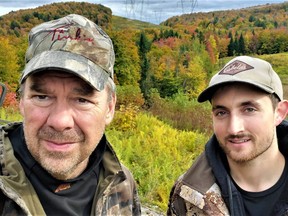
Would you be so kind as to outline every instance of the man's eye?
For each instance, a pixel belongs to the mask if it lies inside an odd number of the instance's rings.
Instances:
[[[35,105],[43,107],[48,106],[52,103],[53,100],[54,99],[47,95],[32,95],[31,98],[32,101]]]
[[[96,106],[96,102],[95,101],[84,98],[77,98],[75,101],[75,99],[73,100],[75,104],[74,103],[75,107],[77,107],[79,109],[84,109],[84,110],[92,108]]]
[[[226,114],[226,112],[224,111],[219,111],[214,114],[217,116],[222,116]]]
[[[256,109],[252,107],[249,107],[244,110],[247,112],[255,112],[256,110]]]
[[[50,98],[46,95],[32,95],[31,99],[32,98],[34,100],[42,101],[47,100]]]
[[[229,111],[225,109],[214,109],[213,112],[214,117],[221,118],[223,118],[227,116],[228,114],[229,116]]]
[[[34,97],[40,100],[44,100],[49,98],[48,97],[47,95],[38,95],[34,96]]]
[[[79,103],[89,103],[90,101],[84,98],[79,98],[77,99]]]

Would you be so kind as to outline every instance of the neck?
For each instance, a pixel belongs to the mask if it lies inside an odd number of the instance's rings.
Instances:
[[[231,175],[233,179],[241,189],[252,192],[259,192],[268,189],[278,182],[283,172],[285,165],[285,158],[279,150],[278,145],[276,150],[271,149],[265,152],[261,155],[251,161],[243,163],[239,163],[232,161],[228,159],[230,170]]]

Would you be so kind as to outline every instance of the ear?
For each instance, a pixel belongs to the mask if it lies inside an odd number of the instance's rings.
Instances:
[[[111,99],[108,103],[108,108],[106,114],[105,120],[106,125],[110,124],[114,117],[115,109],[117,98],[115,93],[112,93]]]
[[[275,124],[276,126],[280,124],[286,117],[288,112],[288,101],[286,100],[282,100],[284,101],[280,101],[277,106],[276,110],[275,114],[276,112],[275,119]]]

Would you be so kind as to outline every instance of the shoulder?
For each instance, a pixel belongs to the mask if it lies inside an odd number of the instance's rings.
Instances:
[[[184,174],[180,176],[174,185],[173,189],[174,189],[173,193],[182,196],[181,193],[184,188],[190,188],[190,190],[193,190],[198,193],[203,195],[204,194],[208,191],[211,186],[215,183],[215,179],[211,168],[208,163],[205,153],[202,153],[195,161],[192,165]]]
[[[168,208],[168,215],[191,215],[195,214],[199,215],[212,214],[223,215],[228,214],[228,210],[221,196],[221,192],[219,187],[216,182],[211,168],[204,153],[197,158],[197,159],[190,168],[190,169],[181,176],[179,178],[174,185],[171,191]]]
[[[134,187],[137,187],[135,186],[136,184],[134,178],[131,172],[126,166],[121,163],[121,165],[123,172],[125,175],[127,181]]]
[[[212,170],[212,169],[209,164],[207,159],[205,153],[202,153],[195,161],[186,173],[184,173],[182,177],[180,177],[182,183],[189,186],[190,187],[195,189],[201,193],[202,194],[203,194],[214,184],[215,180]]]
[[[285,157],[288,157],[288,148],[287,144],[288,140],[288,132],[287,134],[288,126],[288,122],[287,120],[283,120],[281,124],[276,127],[277,133],[278,142],[279,148],[283,155],[285,155]]]

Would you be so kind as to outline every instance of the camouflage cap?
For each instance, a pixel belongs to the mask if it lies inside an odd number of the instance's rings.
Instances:
[[[20,80],[21,84],[30,75],[37,72],[49,70],[53,70],[69,72],[79,76],[93,87],[99,91],[103,90],[106,82],[110,76],[113,80],[113,69],[115,60],[115,56],[112,42],[108,35],[98,26],[90,20],[82,16],[74,14],[72,14],[65,17],[55,20],[40,24],[32,29],[29,34],[29,46],[25,56],[26,64]]]
[[[247,83],[259,88],[271,94],[275,94],[280,100],[283,100],[283,90],[282,83],[277,73],[273,69],[270,63],[261,59],[247,56],[239,56],[229,61],[221,70],[212,77],[208,86],[198,97],[198,102],[203,102],[211,99],[217,88],[225,83],[231,83],[236,82]]]

